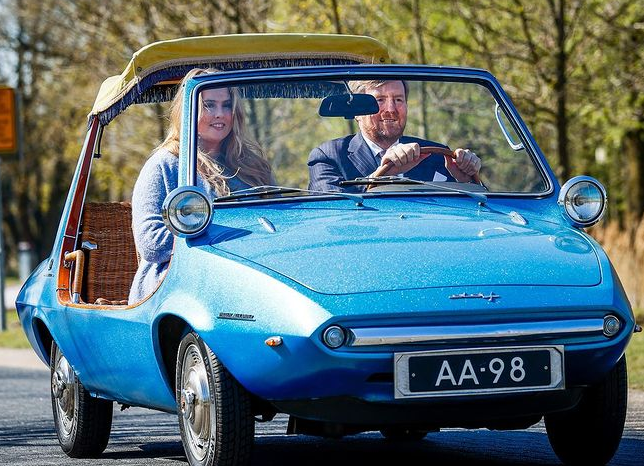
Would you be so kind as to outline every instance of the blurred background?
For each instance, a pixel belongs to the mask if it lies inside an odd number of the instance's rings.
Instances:
[[[122,0],[0,0],[0,85],[15,88],[21,146],[1,156],[2,219],[7,276],[17,278],[26,264],[34,265],[48,255],[86,130],[86,118],[101,83],[108,76],[120,73],[136,50],[152,42],[186,36],[254,32],[304,32],[370,35],[387,45],[394,62],[468,66],[488,69],[499,79],[519,110],[562,183],[578,173],[594,176],[606,185],[610,206],[604,221],[590,232],[604,245],[616,267],[634,307],[644,307],[644,222],[644,0],[401,0],[187,0],[183,2]],[[110,133],[124,136],[104,142],[112,155],[113,170],[93,174],[94,189],[106,200],[128,200],[139,166],[163,137],[165,108],[159,105],[154,119]]]

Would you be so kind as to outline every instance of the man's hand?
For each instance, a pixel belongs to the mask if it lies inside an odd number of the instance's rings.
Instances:
[[[390,164],[390,168],[383,173],[389,176],[407,172],[414,168],[423,160],[428,156],[420,154],[420,147],[418,143],[408,143],[406,144],[399,144],[389,148],[383,156],[381,161],[381,165],[376,173],[383,167]]]
[[[476,154],[468,149],[459,148],[454,151],[456,158],[445,157],[445,167],[458,182],[472,182],[474,175],[478,175],[481,167],[481,160]]]

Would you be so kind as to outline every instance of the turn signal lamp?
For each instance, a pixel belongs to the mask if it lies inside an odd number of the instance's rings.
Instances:
[[[270,337],[265,340],[265,344],[270,347],[275,347],[280,346],[283,342],[283,340],[281,336],[274,336]]]

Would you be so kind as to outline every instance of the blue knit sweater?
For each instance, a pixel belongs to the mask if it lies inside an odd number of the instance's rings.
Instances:
[[[159,149],[148,159],[141,171],[134,187],[132,199],[132,225],[135,243],[140,257],[139,265],[132,284],[128,301],[131,304],[141,301],[155,290],[167,269],[173,251],[174,237],[164,224],[161,213],[163,203],[168,194],[178,186],[178,157],[165,149]],[[231,191],[248,188],[248,184],[234,178],[228,181]],[[215,195],[210,186],[197,175],[197,185],[205,190],[212,199]]]

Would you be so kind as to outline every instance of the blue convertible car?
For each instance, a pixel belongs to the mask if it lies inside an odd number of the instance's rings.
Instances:
[[[618,278],[606,254],[583,230],[602,218],[607,196],[598,180],[579,176],[560,186],[541,151],[507,95],[490,72],[474,69],[390,64],[386,48],[365,36],[287,35],[199,37],[156,43],[138,51],[122,74],[105,80],[90,114],[87,133],[50,257],[37,267],[20,292],[16,305],[24,329],[37,355],[50,366],[53,415],[61,447],[71,457],[97,456],[108,446],[114,402],[177,413],[186,456],[192,465],[231,465],[249,462],[256,421],[269,421],[278,413],[289,414],[288,433],[336,437],[376,429],[388,440],[417,440],[444,427],[526,429],[543,419],[553,449],[565,464],[605,464],[619,446],[625,419],[627,395],[625,348],[638,327]],[[106,169],[126,173],[123,154],[113,154],[114,141],[157,132],[163,103],[172,99],[182,78],[194,67],[218,69],[185,81],[178,163],[178,187],[169,193],[159,214],[174,237],[171,261],[158,286],[142,299],[127,302],[139,259],[133,237],[130,198],[105,181]],[[272,165],[272,183],[235,188],[217,197],[203,187],[197,173],[198,127],[201,112],[213,112],[204,95],[223,88],[240,99],[249,131]],[[369,124],[385,132],[396,126],[404,133],[396,147],[413,147],[416,167],[403,171],[399,162],[383,163],[372,151],[376,143],[358,135]],[[399,94],[371,92],[365,83],[391,85]],[[455,170],[465,153],[474,154],[469,170]],[[100,190],[116,192],[116,202],[104,202]]]

